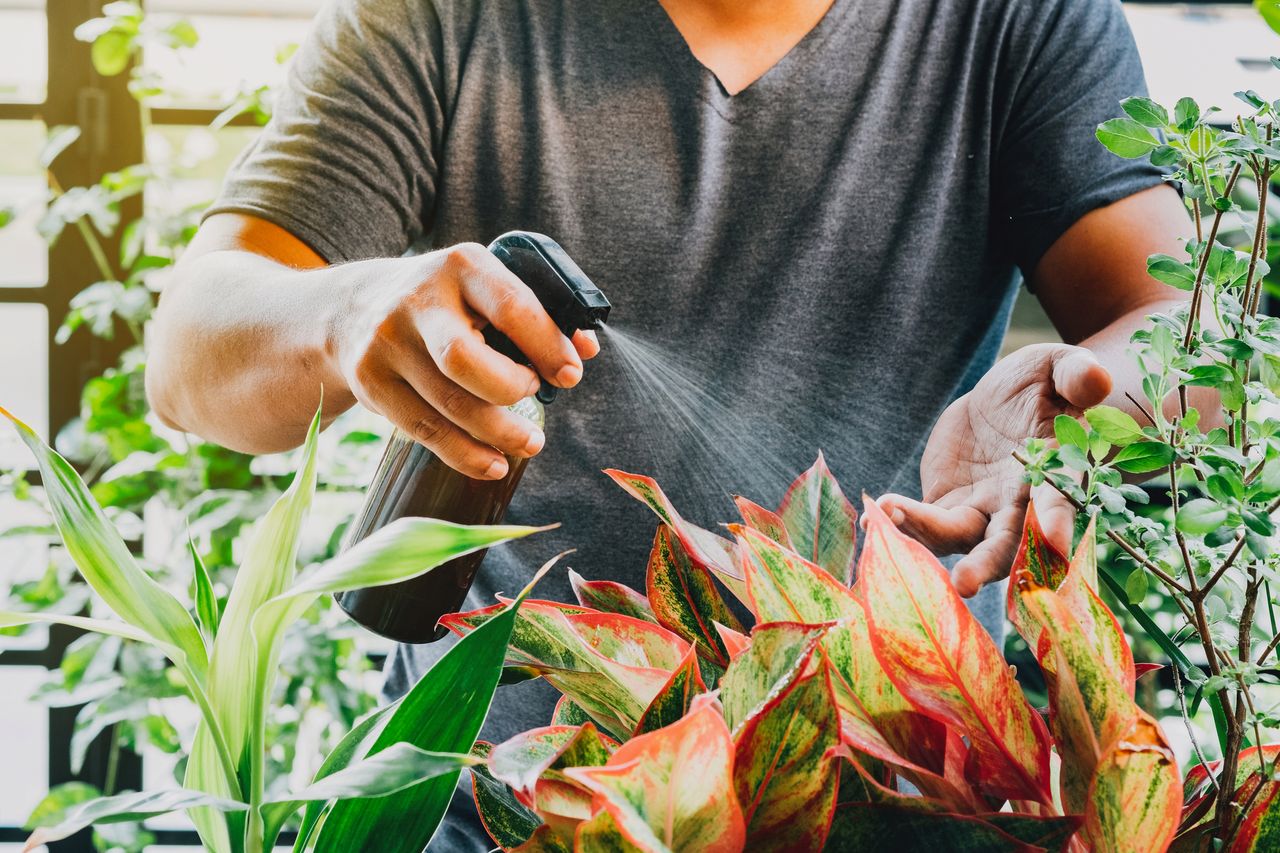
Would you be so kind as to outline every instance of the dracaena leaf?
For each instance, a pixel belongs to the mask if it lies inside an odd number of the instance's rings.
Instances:
[[[636,727],[635,734],[639,735],[662,728],[679,720],[688,712],[695,697],[708,691],[701,675],[695,650],[692,646],[681,665],[672,672],[668,680],[646,709]]]
[[[203,681],[208,666],[206,649],[198,627],[183,605],[140,568],[127,546],[72,466],[39,438],[31,428],[0,407],[0,415],[10,420],[21,439],[36,458],[52,516],[67,551],[86,581],[109,608],[127,623],[141,630],[158,643],[181,652],[184,664],[198,681]]]
[[[571,586],[578,601],[583,607],[609,613],[616,613],[653,622],[657,621],[649,602],[643,595],[623,584],[611,581],[588,581],[571,569],[569,575]]]
[[[734,500],[744,525],[753,529],[757,530],[790,550],[796,550],[784,521],[778,514],[759,505],[742,496],[735,496]]]
[[[261,808],[264,824],[278,828],[288,816],[307,803],[388,796],[442,775],[451,774],[455,777],[461,769],[475,765],[482,760],[469,754],[430,752],[406,743],[395,743],[385,749],[334,772],[300,790],[268,801]]]
[[[847,585],[852,581],[857,534],[857,511],[845,496],[827,466],[824,458],[820,452],[814,465],[798,477],[785,494],[778,512],[784,523],[797,552],[826,570]]]
[[[717,704],[709,697],[699,697],[690,713],[676,724],[635,738],[621,746],[604,767],[566,769],[566,775],[593,791],[601,808],[611,814],[622,832],[640,846],[660,850],[696,850],[708,853],[738,853],[745,844],[745,826],[732,781],[733,744]]]
[[[653,613],[660,624],[697,646],[699,655],[723,668],[729,664],[729,654],[714,625],[718,623],[739,631],[743,628],[713,585],[710,572],[694,559],[668,527],[660,526],[657,530],[647,569],[646,586]]]
[[[740,601],[746,602],[744,582],[733,555],[731,543],[718,536],[683,519],[653,478],[628,473],[613,469],[608,469],[603,472],[609,476],[629,494],[648,505],[679,539],[687,552],[696,560],[719,579]]]
[[[197,806],[229,811],[244,811],[247,804],[211,796],[203,792],[179,789],[154,792],[129,793],[96,799],[83,803],[72,810],[55,826],[38,828],[28,839],[22,851],[33,851],[42,846],[68,837],[90,825],[139,820]]]
[[[822,850],[835,805],[838,777],[831,750],[838,745],[839,721],[826,668],[816,668],[769,699],[759,711],[748,718],[735,737],[734,780],[738,799],[742,806],[752,851]]]
[[[366,752],[373,756],[402,741],[430,752],[464,753],[472,748],[496,690],[506,649],[519,610],[534,586],[554,563],[555,559],[543,566],[516,599],[482,625],[451,647],[401,700]],[[376,800],[337,800],[319,827],[315,847],[317,853],[357,850],[377,850],[381,853],[419,853],[434,834],[453,795],[459,774],[454,771]]]
[[[865,503],[867,533],[859,568],[859,588],[865,607],[874,651],[890,680],[918,709],[959,729],[970,739],[972,777],[983,791],[993,796],[1052,803],[1049,782],[1049,738],[1043,722],[1028,705],[1017,683],[989,635],[968,610],[938,560],[922,546],[899,533],[881,510],[868,499]]]
[[[1157,722],[1144,712],[1139,711],[1128,732],[1115,742],[1099,764],[1089,795],[1088,808],[1085,814],[1085,832],[1097,853],[1118,853],[1137,850],[1164,850],[1176,834],[1180,817],[1182,788],[1175,758]]]

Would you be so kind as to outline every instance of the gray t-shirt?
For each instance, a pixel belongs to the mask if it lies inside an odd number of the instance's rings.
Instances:
[[[546,557],[573,546],[572,566],[589,578],[612,578],[641,589],[656,518],[599,473],[607,466],[654,475],[690,518],[708,525],[733,519],[725,494],[735,488],[769,506],[780,498],[783,476],[807,468],[820,447],[849,493],[919,492],[918,458],[936,416],[990,367],[1003,337],[1020,270],[1031,271],[1048,247],[1082,215],[1161,181],[1152,167],[1112,157],[1093,139],[1094,126],[1117,113],[1119,99],[1145,89],[1140,64],[1118,1],[1112,0],[835,0],[825,17],[778,65],[734,97],[695,58],[657,0],[336,0],[325,7],[297,58],[275,117],[232,172],[214,210],[248,212],[285,227],[334,263],[478,240],[519,228],[554,236],[612,300],[618,329],[659,343],[693,372],[646,366],[662,383],[630,391],[633,374],[610,341],[581,384],[548,409],[548,447],[531,464],[507,516],[511,522],[563,522],[562,528],[491,552],[473,589],[473,607],[517,590]],[[495,739],[548,722],[553,694],[535,682],[501,690],[485,734]],[[447,640],[395,658],[390,688],[401,691],[447,646]],[[538,596],[563,600],[571,596],[565,572],[546,578]],[[455,828],[432,849],[469,849]]]

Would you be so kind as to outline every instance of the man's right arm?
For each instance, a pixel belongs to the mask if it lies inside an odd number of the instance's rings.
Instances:
[[[235,449],[257,453],[281,451],[299,445],[323,394],[325,423],[360,401],[436,452],[451,466],[475,478],[499,478],[507,473],[503,453],[520,456],[537,454],[545,439],[534,425],[504,408],[536,390],[539,374],[559,387],[571,387],[581,378],[583,361],[599,349],[589,333],[565,339],[529,289],[479,244],[465,244],[414,257],[368,260],[332,266],[290,232],[255,216],[223,212],[207,219],[167,283],[149,334],[147,392],[154,410],[166,423]],[[485,346],[481,330],[492,322],[530,358],[538,374]]]

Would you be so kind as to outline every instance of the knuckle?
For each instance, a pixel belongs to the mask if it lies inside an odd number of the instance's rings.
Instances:
[[[445,339],[439,344],[436,355],[436,362],[441,371],[451,377],[459,376],[467,369],[468,359],[465,344],[459,337],[453,336]]]
[[[484,247],[477,243],[459,243],[444,250],[444,267],[457,274],[463,274],[472,272],[478,268],[483,261],[487,251]]]
[[[471,407],[472,397],[466,390],[456,385],[451,385],[442,390],[440,394],[440,410],[445,414],[454,418],[464,415]]]
[[[412,426],[411,433],[415,439],[424,445],[436,450],[447,445],[452,432],[450,425],[438,415],[434,414],[424,415],[416,419]]]

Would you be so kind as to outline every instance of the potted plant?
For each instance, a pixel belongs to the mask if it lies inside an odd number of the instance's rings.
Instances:
[[[415,576],[458,556],[537,531],[537,527],[466,527],[429,519],[403,519],[333,559],[299,575],[295,569],[300,529],[316,487],[318,416],[313,420],[294,481],[258,523],[224,609],[219,606],[203,563],[192,548],[195,601],[191,610],[143,571],[76,471],[24,424],[3,410],[36,458],[52,513],[64,546],[90,588],[114,619],[39,612],[0,612],[0,628],[36,622],[60,623],[158,648],[175,668],[202,720],[189,751],[185,788],[122,794],[86,801],[50,819],[29,838],[27,850],[65,837],[89,825],[136,820],[177,810],[188,810],[207,849],[221,853],[257,853],[272,848],[287,818],[304,811],[296,848],[322,850],[364,849],[421,851],[439,824],[461,769],[480,761],[468,754],[489,707],[522,593],[485,627],[449,651],[406,697],[363,718],[332,751],[309,786],[286,794],[268,796],[265,723],[278,672],[282,635],[318,597],[348,589],[390,583]]]

